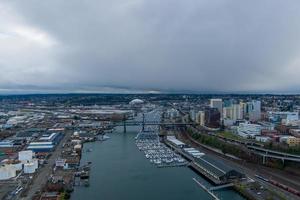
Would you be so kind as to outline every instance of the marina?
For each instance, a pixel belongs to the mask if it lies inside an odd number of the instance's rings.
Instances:
[[[145,156],[150,162],[154,164],[158,167],[171,167],[186,166],[187,162],[183,157],[176,153],[164,144],[159,141],[159,137],[157,132],[155,131],[150,130],[146,131],[143,131],[139,132],[135,139],[136,139],[136,144],[139,150],[144,152]]]

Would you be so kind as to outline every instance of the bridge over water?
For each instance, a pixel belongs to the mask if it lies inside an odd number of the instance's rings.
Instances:
[[[183,126],[192,125],[196,125],[196,123],[183,123],[177,122],[179,123],[167,122],[149,121],[122,121],[124,122],[119,122],[112,124],[115,126],[123,126],[124,128],[124,133],[126,133],[126,127],[129,126],[142,126],[143,131],[145,127],[146,126],[177,126],[181,127]]]

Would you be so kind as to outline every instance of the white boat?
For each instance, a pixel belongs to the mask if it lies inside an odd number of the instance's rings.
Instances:
[[[110,137],[106,135],[103,135],[103,140],[111,139],[110,138]]]

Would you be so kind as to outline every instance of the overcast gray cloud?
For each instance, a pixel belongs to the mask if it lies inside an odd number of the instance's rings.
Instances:
[[[85,88],[92,91],[99,91],[103,88],[115,87],[156,90],[227,91],[300,91],[300,22],[300,0],[255,0],[251,1],[229,0],[108,0],[104,1],[98,0],[74,0],[70,1],[56,0],[47,1],[33,0],[1,0],[0,5],[0,89],[40,88],[50,88],[74,91],[81,91]]]

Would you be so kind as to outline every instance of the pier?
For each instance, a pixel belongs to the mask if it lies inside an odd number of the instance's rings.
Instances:
[[[229,184],[222,185],[213,187],[210,188],[210,191],[214,191],[227,188],[232,187],[235,185],[233,183],[229,183]]]

